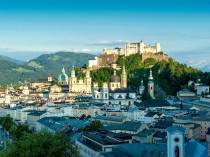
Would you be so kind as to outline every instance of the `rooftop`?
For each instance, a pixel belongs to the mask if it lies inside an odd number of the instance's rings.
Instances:
[[[86,132],[82,134],[84,135],[82,136],[87,137],[92,140],[103,145],[107,145],[120,144],[125,143],[125,140],[129,140],[133,138],[130,135],[122,133],[115,133],[107,131],[99,131],[97,132]]]
[[[137,144],[123,144],[115,147],[112,152],[108,153],[101,153],[106,157],[167,157],[167,148],[166,144],[143,144],[139,143]]]

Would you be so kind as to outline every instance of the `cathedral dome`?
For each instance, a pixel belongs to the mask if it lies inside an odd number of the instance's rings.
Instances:
[[[68,80],[68,76],[64,73],[62,74],[60,74],[58,78],[59,81],[67,81]]]
[[[120,78],[116,75],[116,71],[114,71],[114,73],[111,77],[110,82],[120,82]]]
[[[120,78],[118,76],[114,75],[112,75],[110,81],[111,82],[120,82]]]

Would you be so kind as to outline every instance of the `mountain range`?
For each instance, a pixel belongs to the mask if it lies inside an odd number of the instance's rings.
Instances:
[[[69,75],[71,70],[72,66],[79,67],[84,66],[82,65],[87,64],[89,59],[94,57],[95,56],[90,54],[84,53],[62,52],[56,52],[58,53],[48,54],[44,54],[38,57],[27,62],[17,60],[4,56],[0,56],[0,83],[3,84],[7,84],[20,82],[24,82],[25,80],[30,81],[34,81],[38,79],[39,78],[47,78],[47,74],[49,73],[56,79],[59,75],[60,74],[63,67],[65,68],[67,75]]]

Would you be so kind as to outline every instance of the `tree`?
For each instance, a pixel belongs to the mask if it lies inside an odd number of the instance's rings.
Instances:
[[[9,131],[12,126],[16,124],[14,122],[11,116],[10,118],[10,115],[6,115],[5,117],[1,117],[0,122],[0,123],[5,130],[6,128],[6,131]]]
[[[99,120],[95,120],[93,121],[88,125],[84,128],[84,131],[97,131],[99,129],[103,128],[103,126]]]
[[[83,115],[79,118],[83,120],[86,119],[86,115],[85,114],[81,114]]]
[[[4,155],[4,157],[79,157],[79,153],[78,149],[71,144],[69,138],[66,134],[62,132],[58,132],[54,134],[46,131],[39,131],[41,132],[37,132],[25,135],[24,138],[19,138],[21,139],[12,142],[7,150]]]
[[[14,125],[9,129],[11,130],[9,130],[12,136],[13,141],[14,140],[17,140],[21,138],[24,134],[33,132],[30,130],[29,129],[28,125],[24,124],[20,124],[18,125]]]

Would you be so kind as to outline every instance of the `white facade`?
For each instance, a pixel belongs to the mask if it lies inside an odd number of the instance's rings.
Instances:
[[[173,132],[167,130],[167,156],[170,157],[182,157],[186,156],[184,154],[185,151],[184,148],[185,139],[184,138],[184,132],[179,130],[179,129],[172,131]]]
[[[89,67],[93,67],[98,65],[98,60],[97,59],[98,57],[93,58],[95,59],[89,59],[88,65]]]
[[[141,54],[145,52],[156,53],[160,52],[161,50],[161,48],[160,43],[155,43],[155,45],[151,46],[149,46],[145,45],[143,41],[138,42],[126,43],[125,47],[123,48],[106,49],[105,47],[103,50],[104,54],[115,54],[128,56],[132,54],[140,53]]]
[[[73,67],[71,72],[71,76],[69,78],[69,92],[84,93],[92,93],[91,84],[92,80],[90,76],[90,71],[88,70],[86,71],[86,75],[84,79],[80,79],[80,80],[76,78],[74,67]]]
[[[29,91],[28,87],[24,86],[24,87],[23,91],[22,91],[24,95],[29,95]]]

